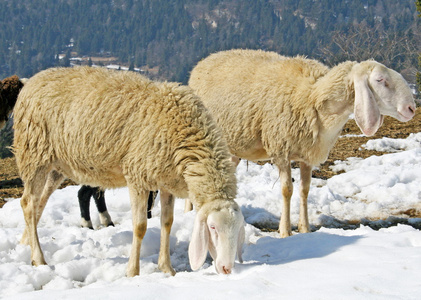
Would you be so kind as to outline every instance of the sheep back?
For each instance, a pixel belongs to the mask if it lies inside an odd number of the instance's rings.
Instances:
[[[199,100],[192,92],[190,88],[174,83],[157,83],[133,72],[112,71],[100,68],[78,67],[74,68],[54,68],[43,71],[28,80],[20,94],[15,109],[15,135],[13,148],[23,181],[34,180],[35,170],[41,166],[49,166],[79,183],[110,188],[125,186],[128,181],[135,182],[145,189],[150,190],[164,188],[178,197],[186,197],[187,185],[185,179],[191,177],[200,182],[218,182],[209,188],[213,188],[217,185],[225,187],[225,191],[232,199],[235,195],[235,179],[230,166],[229,155],[225,143],[210,116]],[[192,181],[189,192],[195,193],[195,182]]]
[[[189,84],[201,98],[217,122],[221,127],[227,139],[230,150],[234,155],[251,160],[265,159],[282,155],[289,159],[302,159],[313,163],[320,158],[304,157],[311,152],[303,153],[303,149],[309,149],[315,145],[320,129],[317,122],[318,116],[315,107],[316,99],[309,97],[312,85],[329,71],[327,67],[317,61],[300,57],[288,58],[275,53],[256,50],[231,50],[213,54],[198,63],[192,71]],[[249,149],[262,149],[262,145],[266,152],[254,152]]]

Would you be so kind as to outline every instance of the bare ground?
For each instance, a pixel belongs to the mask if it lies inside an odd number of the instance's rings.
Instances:
[[[357,157],[366,158],[373,155],[381,155],[386,153],[376,151],[361,149],[361,145],[365,144],[370,139],[376,139],[384,137],[397,138],[404,138],[408,137],[410,133],[417,133],[421,131],[421,108],[418,108],[415,116],[410,122],[402,123],[390,117],[386,117],[384,123],[375,136],[369,138],[357,136],[339,138],[329,155],[327,161],[321,165],[319,169],[313,171],[313,177],[327,179],[337,174],[330,169],[336,160],[345,160],[349,157]],[[0,209],[4,204],[8,198],[20,198],[23,191],[23,184],[19,177],[15,159],[13,158],[0,159]],[[350,120],[345,125],[342,134],[360,135],[361,133],[354,120]],[[405,215],[409,218],[417,217],[421,219],[421,208],[415,208],[402,212],[398,212],[399,216]],[[405,219],[392,217],[384,222],[392,223],[396,222],[401,223],[405,223]],[[340,227],[353,226],[357,226],[352,221]],[[63,187],[74,183],[68,180],[61,185]],[[358,223],[364,223],[363,220]]]

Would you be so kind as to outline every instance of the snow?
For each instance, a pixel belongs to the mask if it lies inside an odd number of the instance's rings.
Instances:
[[[282,208],[279,178],[276,168],[269,164],[261,166],[242,161],[237,170],[238,186],[237,201],[241,206],[246,222],[246,239],[243,250],[244,264],[237,263],[233,273],[229,276],[217,274],[209,257],[200,271],[192,272],[188,262],[187,250],[196,212],[183,213],[184,201],[180,199],[176,201],[175,218],[171,236],[171,261],[178,274],[173,277],[159,271],[157,267],[160,231],[160,208],[158,200],[153,210],[153,218],[148,221],[148,230],[142,245],[140,277],[126,278],[125,271],[131,246],[132,230],[129,197],[127,188],[106,191],[107,206],[116,226],[91,230],[79,227],[80,218],[77,197],[78,186],[71,186],[54,192],[47,205],[38,228],[41,245],[49,266],[31,267],[29,247],[18,244],[25,224],[18,199],[10,199],[0,211],[0,299],[114,299],[118,298],[137,299],[320,299],[420,299],[421,235],[420,229],[421,219],[408,218],[405,211],[421,210],[421,137],[419,132],[406,139],[384,139],[370,141],[363,147],[396,152],[364,159],[354,158],[336,162],[333,169],[345,172],[326,180],[313,178],[309,195],[309,220],[315,232],[304,234],[296,233],[291,237],[282,240],[276,232],[261,231],[257,228],[277,228]],[[293,168],[294,186],[291,209],[291,219],[295,228],[298,221],[298,202],[299,170]],[[93,225],[100,223],[92,200],[91,206]]]
[[[420,147],[421,139],[421,133],[412,133],[405,139],[393,139],[385,137],[381,139],[370,140],[365,144],[362,147],[368,150],[373,150],[387,152],[397,152],[403,150],[415,149]]]

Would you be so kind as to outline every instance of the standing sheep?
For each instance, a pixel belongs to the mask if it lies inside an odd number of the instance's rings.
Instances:
[[[18,77],[18,76],[14,75],[3,79],[0,83],[0,129],[3,129],[7,122],[8,118],[12,111],[17,99],[19,92],[22,88],[23,84]]]
[[[173,83],[157,83],[132,72],[118,72],[99,68],[80,67],[76,68],[55,68],[42,71],[27,81],[19,95],[14,112],[15,118],[14,150],[18,167],[25,186],[21,201],[26,225],[21,242],[31,245],[31,259],[33,265],[46,264],[37,236],[37,225],[48,198],[65,176],[79,183],[106,188],[128,186],[133,218],[133,243],[127,269],[127,276],[139,275],[139,257],[141,245],[147,226],[147,204],[149,191],[161,189],[161,243],[158,265],[163,272],[176,274],[170,263],[169,236],[173,219],[174,197],[190,198],[198,209],[189,250],[189,258],[192,269],[196,270],[204,263],[208,250],[215,261],[216,272],[228,274],[234,266],[236,251],[241,262],[241,248],[244,238],[243,216],[239,207],[234,200],[236,193],[236,180],[228,149],[225,141],[201,102],[188,87]]]
[[[404,122],[409,121],[415,114],[415,105],[411,91],[401,75],[377,62],[370,60],[359,63],[348,61],[340,64],[330,69],[319,62],[301,57],[290,58],[281,56],[275,53],[256,50],[232,50],[213,54],[198,63],[191,73],[189,84],[201,99],[212,114],[227,140],[230,151],[234,156],[253,161],[272,159],[279,170],[283,197],[283,209],[279,229],[281,237],[291,236],[290,213],[290,201],[293,190],[290,161],[300,161],[301,180],[300,193],[300,215],[298,227],[300,232],[309,232],[307,203],[312,167],[324,162],[350,115],[354,112],[356,121],[362,132],[368,136],[374,135],[383,122],[383,115],[388,115]]]

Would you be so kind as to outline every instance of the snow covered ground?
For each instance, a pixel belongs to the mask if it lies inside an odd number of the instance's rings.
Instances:
[[[188,263],[187,250],[192,230],[195,212],[183,214],[184,200],[176,201],[175,219],[171,235],[171,254],[172,264],[178,273],[174,277],[161,273],[157,268],[160,229],[159,220],[160,211],[159,202],[155,206],[142,247],[140,276],[128,279],[124,276],[132,239],[130,204],[127,188],[106,191],[108,209],[116,226],[91,230],[79,227],[79,209],[76,197],[79,187],[71,186],[55,192],[48,203],[38,229],[42,248],[49,266],[34,267],[30,265],[30,247],[18,245],[25,224],[18,199],[11,199],[0,211],[0,298],[13,299],[257,299],[421,299],[421,232],[410,225],[420,228],[421,219],[407,219],[408,225],[400,225],[374,230],[364,224],[347,231],[342,226],[348,221],[361,221],[365,224],[374,219],[388,219],[377,222],[380,227],[394,221],[390,216],[402,216],[403,212],[413,209],[421,210],[421,132],[402,140],[383,139],[371,141],[363,147],[392,151],[396,153],[364,159],[352,158],[337,163],[333,168],[346,171],[326,181],[313,178],[309,198],[309,215],[311,225],[319,230],[306,234],[297,234],[285,239],[279,239],[276,232],[261,232],[253,224],[276,229],[281,212],[281,196],[278,174],[275,168],[268,164],[263,166],[242,162],[237,170],[238,185],[239,189],[237,198],[246,220],[246,240],[243,251],[244,264],[237,264],[232,275],[217,275],[209,257],[201,271],[192,272]],[[298,192],[292,198],[292,220],[294,227],[298,221]],[[293,170],[295,192],[299,184],[299,170]],[[93,202],[91,209],[94,226],[99,222]]]

